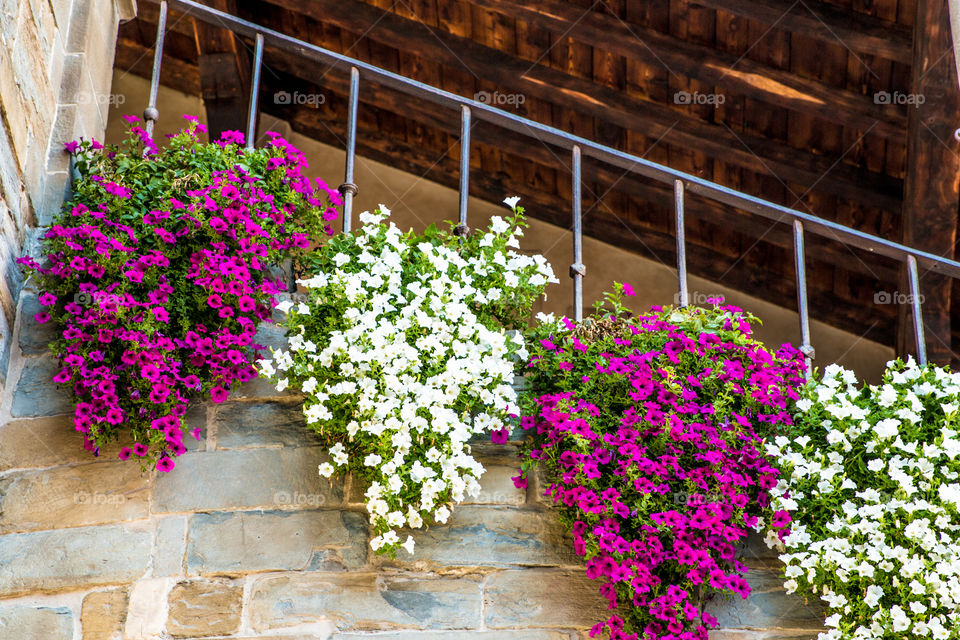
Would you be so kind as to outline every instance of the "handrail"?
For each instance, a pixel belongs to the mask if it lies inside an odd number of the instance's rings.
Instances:
[[[587,157],[674,187],[680,305],[688,304],[683,213],[685,194],[692,193],[777,222],[793,225],[798,304],[801,328],[801,350],[806,357],[808,374],[814,350],[810,342],[810,326],[805,277],[804,231],[866,251],[891,258],[907,265],[918,362],[927,364],[919,292],[918,265],[937,273],[960,279],[960,262],[901,244],[750,195],[646,159],[417,81],[287,35],[191,0],[149,0],[161,6],[151,86],[151,101],[143,114],[150,132],[157,117],[156,100],[168,7],[202,21],[256,40],[256,49],[248,125],[247,130],[252,132],[255,121],[263,46],[267,45],[293,53],[305,59],[350,71],[350,91],[345,179],[339,190],[344,196],[344,231],[350,231],[352,220],[352,199],[358,188],[353,182],[358,98],[360,77],[402,93],[459,111],[462,118],[461,139],[459,233],[466,233],[469,184],[469,133],[472,118],[480,119],[515,133],[568,150],[572,155],[573,189],[571,206],[574,232],[574,263],[570,267],[577,319],[582,316],[582,279],[586,271],[582,261],[582,227],[580,219],[580,175],[581,157]]]

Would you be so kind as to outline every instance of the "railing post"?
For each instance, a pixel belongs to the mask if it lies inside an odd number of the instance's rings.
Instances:
[[[796,219],[793,224],[795,257],[795,269],[797,284],[797,290],[798,312],[800,321],[801,337],[801,344],[799,349],[804,356],[805,362],[805,378],[810,379],[812,372],[812,361],[815,357],[815,351],[811,343],[809,313],[806,284],[805,263],[804,233],[802,223]]]
[[[678,307],[683,308],[688,306],[689,302],[685,238],[684,205],[684,183],[680,180],[675,180],[674,187],[675,218],[677,247],[677,269],[679,285],[679,292]]]
[[[470,169],[469,165],[470,155],[471,108],[466,105],[461,105],[461,128],[460,151],[459,221],[454,230],[455,234],[462,237],[469,233],[469,228],[467,224],[467,214],[469,194],[469,185]]]
[[[920,366],[926,366],[927,362],[924,331],[921,307],[921,303],[918,272],[916,259],[912,254],[907,256],[907,261],[913,316],[914,333],[917,351],[917,361]]]
[[[351,67],[350,78],[350,93],[348,111],[348,121],[345,168],[345,181],[338,189],[343,197],[343,232],[350,232],[352,227],[352,212],[353,198],[358,192],[358,188],[354,181],[354,171],[358,105],[359,83],[359,70],[355,67]]]
[[[156,106],[157,102],[166,26],[168,8],[166,0],[163,0],[160,4],[159,14],[150,89],[148,104],[143,113],[145,124],[145,130],[148,137],[152,138],[155,124],[160,114]]]
[[[252,69],[252,74],[251,89],[247,127],[246,149],[253,150],[255,145],[256,126],[258,107],[259,89],[261,77],[261,71],[264,43],[264,39],[262,34],[258,33],[256,37],[254,59]]]
[[[570,275],[573,280],[574,312],[574,319],[579,322],[583,317],[583,307],[582,280],[585,274],[585,267],[582,254],[581,183],[581,150],[579,145],[574,145],[572,149],[572,205],[573,227],[573,263],[570,267]]]

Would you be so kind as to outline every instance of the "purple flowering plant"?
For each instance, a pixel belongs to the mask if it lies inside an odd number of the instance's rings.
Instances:
[[[530,387],[521,405],[521,425],[527,436],[521,447],[521,473],[513,479],[519,488],[526,485],[529,470],[540,467],[546,496],[552,498],[562,522],[571,530],[576,554],[585,558],[587,577],[600,582],[600,593],[609,601],[610,617],[592,627],[590,635],[629,640],[705,640],[717,620],[703,608],[708,600],[734,594],[746,599],[750,591],[740,553],[750,531],[772,526],[785,537],[790,519],[785,511],[773,512],[770,490],[778,483],[779,471],[764,451],[764,437],[791,424],[791,408],[803,383],[803,355],[787,344],[773,354],[750,335],[754,317],[717,299],[711,308],[653,308],[648,314],[632,315],[623,307],[622,296],[634,293],[629,285],[617,283],[593,315],[578,325],[566,318],[545,321],[533,329],[527,375]]]
[[[262,346],[254,341],[259,322],[269,320],[278,294],[287,291],[277,265],[286,259],[298,259],[318,236],[332,233],[329,223],[338,216],[339,194],[324,183],[304,176],[307,164],[302,153],[275,133],[261,149],[245,150],[241,133],[227,130],[215,143],[200,142],[206,128],[193,117],[184,115],[188,123],[161,148],[149,138],[135,116],[124,116],[130,127],[125,141],[106,148],[96,141],[68,142],[79,178],[73,183],[73,194],[44,235],[45,260],[22,257],[19,262],[37,275],[43,311],[35,315],[36,322],[55,322],[60,332],[50,348],[62,364],[53,380],[73,394],[75,429],[83,434],[84,447],[97,455],[106,443],[123,439],[120,459],[132,457],[167,473],[184,450],[185,416],[189,403],[199,397],[222,403],[234,387],[258,375],[253,364]]]

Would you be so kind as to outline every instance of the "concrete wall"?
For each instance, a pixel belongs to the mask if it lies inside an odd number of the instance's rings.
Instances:
[[[5,380],[16,303],[23,281],[13,260],[20,256],[25,243],[36,233],[35,226],[47,224],[63,200],[68,184],[69,156],[63,149],[63,144],[78,137],[100,137],[105,127],[111,98],[110,90],[118,20],[133,17],[134,0],[0,0],[0,312],[0,388]]]

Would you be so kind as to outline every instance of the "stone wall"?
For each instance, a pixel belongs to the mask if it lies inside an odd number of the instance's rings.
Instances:
[[[136,463],[117,461],[115,449],[95,459],[82,451],[80,437],[71,430],[67,395],[49,382],[54,363],[46,351],[49,327],[32,322],[35,294],[26,292],[0,425],[0,640],[138,640],[164,638],[451,640],[586,640],[588,627],[605,616],[605,606],[533,482],[527,491],[513,488],[515,449],[509,445],[475,444],[486,469],[481,497],[457,508],[449,524],[417,533],[416,554],[393,561],[372,555],[360,488],[351,482],[321,480],[315,469],[325,454],[304,427],[297,396],[277,393],[261,381],[248,382],[231,402],[193,408],[188,418],[202,430],[200,439],[169,474],[141,473]],[[712,606],[725,628],[712,634],[713,640],[812,639],[822,619],[820,610],[782,592],[776,561],[760,546],[750,545],[747,555],[754,592],[750,600]],[[275,331],[263,329],[263,341],[276,345],[282,340]]]
[[[105,128],[110,103],[119,99],[110,92],[118,20],[134,17],[135,0],[0,0],[0,312],[0,388],[5,381],[16,303],[23,282],[14,262],[37,225],[46,225],[61,203],[68,188],[69,156],[63,149],[63,144],[78,137],[100,137]]]

